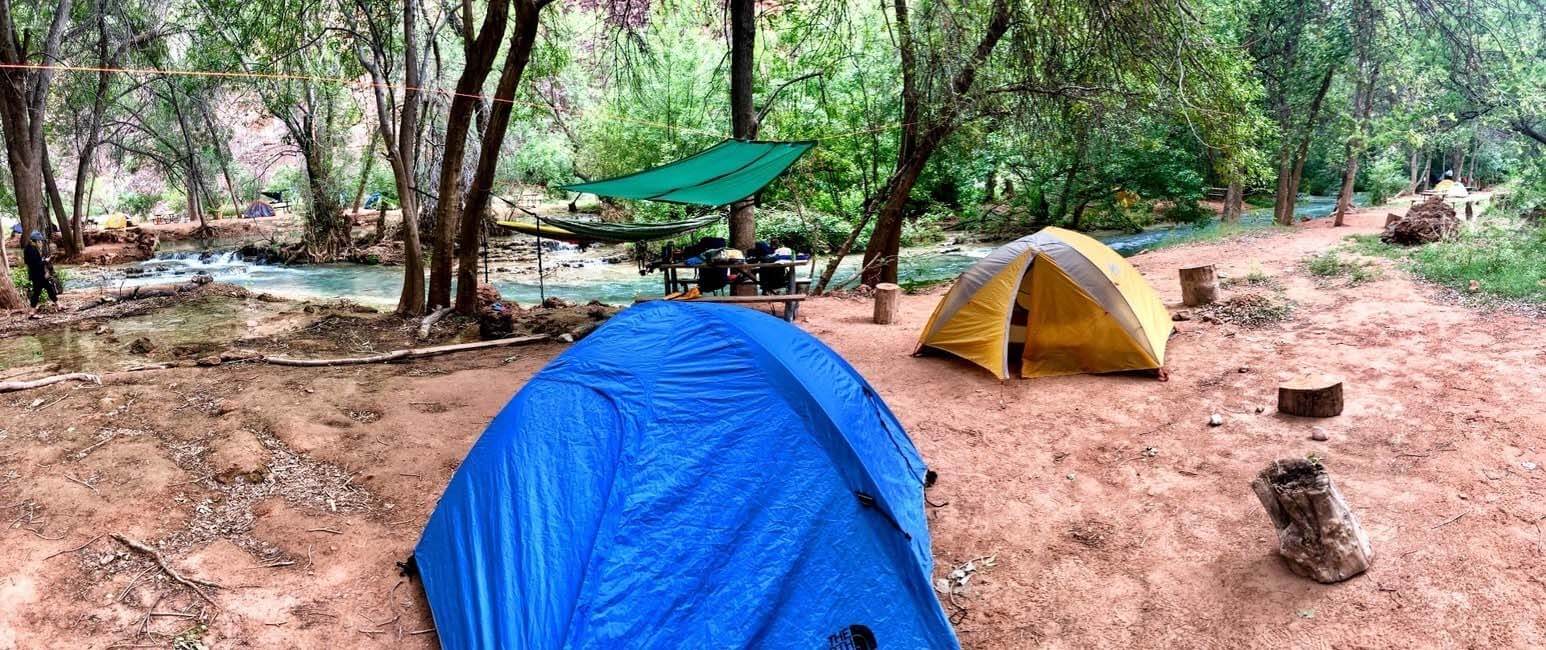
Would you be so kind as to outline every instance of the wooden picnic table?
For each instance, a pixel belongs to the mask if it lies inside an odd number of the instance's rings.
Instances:
[[[698,284],[697,270],[706,268],[719,269],[730,271],[754,271],[760,269],[773,269],[784,268],[790,270],[784,295],[760,297],[752,296],[706,296],[704,301],[713,302],[745,303],[764,302],[784,302],[784,319],[792,321],[797,312],[799,301],[806,297],[798,292],[799,287],[798,274],[792,270],[812,261],[808,260],[785,260],[769,262],[709,263],[694,265],[682,263],[668,263],[657,266],[663,274],[664,296],[670,296]],[[680,270],[689,269],[694,270],[694,277],[686,279],[680,278]]]
[[[681,262],[662,264],[657,267],[661,270],[664,280],[664,293],[669,294],[686,289],[698,283],[699,279],[695,277],[685,280],[680,278],[680,271],[686,269],[696,271],[703,268],[724,269],[730,271],[741,271],[774,268],[785,268],[792,269],[809,263],[811,260],[785,260],[770,262],[745,262],[724,264],[714,263],[706,263],[698,265],[689,265]],[[792,294],[796,292],[796,273],[790,273],[787,288],[787,292]]]

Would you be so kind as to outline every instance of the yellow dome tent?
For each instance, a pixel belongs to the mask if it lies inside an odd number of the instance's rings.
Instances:
[[[1154,290],[1124,258],[1092,237],[1059,228],[1048,228],[1000,247],[962,273],[949,293],[940,301],[923,332],[915,352],[933,349],[948,352],[981,366],[1006,380],[1017,365],[1021,377],[1030,377],[1161,368],[1164,364],[1165,345],[1173,327],[1168,312]]]
[[[105,219],[103,226],[106,229],[124,229],[127,225],[128,215],[119,212],[108,215]]]

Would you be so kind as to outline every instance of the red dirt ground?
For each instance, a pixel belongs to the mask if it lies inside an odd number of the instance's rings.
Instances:
[[[1353,287],[1316,282],[1301,261],[1352,234],[1377,232],[1384,211],[1370,211],[1340,230],[1321,221],[1284,232],[1145,253],[1133,259],[1169,303],[1180,301],[1175,268],[1209,260],[1235,278],[1257,268],[1279,281],[1298,307],[1288,321],[1256,329],[1196,321],[1183,322],[1168,348],[1170,382],[1135,376],[1085,376],[1000,382],[961,361],[909,356],[914,339],[941,293],[904,297],[896,326],[870,325],[868,301],[831,298],[809,301],[801,324],[847,357],[884,395],[941,479],[930,495],[937,577],[968,560],[990,556],[951,605],[963,645],[974,648],[1220,647],[1546,647],[1546,499],[1546,327],[1540,319],[1461,308],[1389,267],[1377,281]],[[104,386],[57,386],[0,397],[0,648],[168,646],[178,633],[219,648],[428,648],[435,643],[419,589],[397,575],[439,493],[485,424],[532,373],[564,347],[551,344],[444,357],[411,364],[323,369],[234,366],[139,373]],[[1374,542],[1374,569],[1337,586],[1318,585],[1292,575],[1274,553],[1274,532],[1247,483],[1268,461],[1312,453],[1321,456]],[[1347,409],[1341,417],[1313,421],[1275,415],[1275,384],[1310,369],[1347,378]],[[158,545],[169,562],[185,574],[219,583],[210,606],[106,534],[115,532]],[[1317,425],[1330,434],[1327,443],[1308,439]]]

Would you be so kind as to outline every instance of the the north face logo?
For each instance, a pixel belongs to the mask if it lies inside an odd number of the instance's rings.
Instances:
[[[854,624],[828,637],[828,650],[874,650],[879,647],[874,634],[867,626],[859,624]]]

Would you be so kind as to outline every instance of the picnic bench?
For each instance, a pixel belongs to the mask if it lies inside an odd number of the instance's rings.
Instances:
[[[663,274],[664,296],[636,298],[635,302],[645,302],[653,300],[674,299],[733,304],[763,304],[782,303],[784,307],[783,317],[787,321],[792,321],[797,313],[799,303],[807,297],[803,290],[809,285],[809,280],[799,280],[793,269],[807,264],[810,260],[782,260],[770,262],[744,262],[725,264],[708,263],[700,265],[690,265],[683,263],[670,263],[657,266]],[[755,271],[761,269],[789,269],[790,273],[783,293],[748,296],[724,296],[704,295],[691,298],[680,298],[683,293],[699,285],[700,279],[695,271],[705,268],[719,269],[732,272],[739,271]],[[690,269],[694,271],[694,277],[682,277],[681,270]]]
[[[655,297],[635,297],[635,304],[639,303],[663,300],[675,300],[696,302],[730,304],[741,304],[745,305],[783,303],[783,320],[792,322],[798,311],[798,304],[809,297],[803,294],[774,294],[750,296],[734,296],[698,295],[690,298],[670,295]]]

